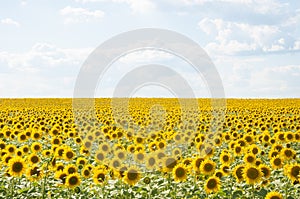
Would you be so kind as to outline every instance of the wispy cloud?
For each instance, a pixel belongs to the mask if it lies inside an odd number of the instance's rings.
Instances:
[[[67,6],[67,7],[64,8],[60,10],[60,13],[63,17],[64,15],[64,23],[67,24],[83,23],[84,22],[98,21],[102,19],[103,18],[105,14],[103,11],[99,10],[91,10],[83,8]]]
[[[4,18],[6,19],[1,19],[0,23],[1,21],[1,24],[9,25],[12,25],[18,27],[20,27],[20,23],[10,18]]]

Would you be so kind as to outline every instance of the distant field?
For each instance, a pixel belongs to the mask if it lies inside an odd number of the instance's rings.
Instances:
[[[283,198],[298,199],[300,195],[300,99],[227,99],[224,105],[222,100],[212,101],[208,99],[123,98],[115,99],[106,98],[93,100],[85,99],[63,99],[0,99],[0,198],[201,198],[259,198],[278,199]]]

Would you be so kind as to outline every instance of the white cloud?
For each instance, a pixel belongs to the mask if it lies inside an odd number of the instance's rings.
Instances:
[[[125,3],[129,5],[130,9],[131,9],[133,14],[142,14],[149,13],[155,10],[156,6],[156,4],[151,0],[110,0],[112,1],[106,0],[76,0],[74,1],[83,3],[96,2],[106,2],[121,3]]]
[[[286,6],[286,4],[285,3],[281,3],[275,0],[180,0],[179,2],[183,3],[182,4],[191,6],[196,5],[203,5],[207,3],[219,3],[234,4],[246,7],[253,11],[253,12],[261,14],[275,13],[279,13],[282,8]]]
[[[91,48],[72,49],[60,48],[54,45],[47,43],[36,43],[29,51],[21,53],[13,53],[0,51],[0,88],[1,92],[0,97],[71,97],[74,88],[74,84],[81,65],[93,49]]]
[[[70,24],[95,21],[101,20],[104,16],[104,12],[100,10],[96,10],[92,11],[87,9],[75,7],[73,7],[68,6],[60,10],[60,14],[65,17],[64,19],[64,23],[66,24]]]
[[[0,23],[1,21],[1,24],[9,25],[12,25],[18,27],[20,26],[20,23],[10,18],[4,18],[6,19],[1,19]]]
[[[152,50],[142,50],[144,51],[139,51],[128,54],[122,57],[117,61],[119,61],[123,63],[130,64],[138,62],[151,62],[162,61],[166,59],[169,59],[173,57],[171,54],[162,51]]]
[[[215,19],[203,18],[198,24],[201,30],[209,36],[213,37],[213,41],[207,44],[205,48],[212,53],[227,54],[231,55],[242,52],[256,52],[272,52],[277,51],[288,50],[292,47],[290,43],[285,41],[291,40],[290,36],[286,34],[281,30],[280,26],[270,25],[253,25],[245,23],[226,21],[222,19]]]

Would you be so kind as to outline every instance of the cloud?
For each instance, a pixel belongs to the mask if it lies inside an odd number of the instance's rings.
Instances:
[[[1,19],[0,23],[3,24],[8,25],[12,25],[18,27],[20,26],[20,23],[10,18],[4,18],[6,19]]]
[[[38,43],[33,45],[31,49],[26,52],[20,53],[13,53],[0,51],[0,88],[1,92],[0,97],[71,97],[74,88],[74,84],[81,65],[93,49],[91,48],[76,48],[70,49],[64,48],[60,48],[52,44],[46,43]]]
[[[84,8],[74,7],[72,7],[68,6],[60,10],[60,14],[65,17],[64,19],[64,23],[67,24],[83,23],[86,22],[97,21],[101,20],[104,16],[105,14],[104,12],[100,10],[96,10],[92,11]]]
[[[76,2],[87,3],[104,2],[122,3],[124,3],[128,4],[133,14],[142,14],[149,13],[155,10],[156,6],[156,5],[153,1],[149,0],[110,0],[112,1],[106,0],[75,0]]]
[[[300,65],[286,65],[284,66],[279,66],[270,68],[266,68],[260,71],[254,72],[251,76],[250,85],[250,89],[258,96],[269,96],[274,97],[278,96],[283,97],[299,97],[300,89],[299,85],[300,83]]]
[[[233,6],[237,5],[238,6],[242,6],[247,8],[258,14],[279,13],[284,6],[285,8],[286,4],[285,3],[281,3],[275,0],[180,0],[181,1],[178,1],[184,5],[191,6],[198,5],[202,6],[205,4],[228,4]]]
[[[212,53],[225,54],[232,55],[241,53],[246,52],[252,54],[252,53],[273,52],[288,50],[293,50],[298,47],[297,39],[293,38],[282,29],[281,26],[269,25],[255,25],[244,23],[228,21],[218,18],[217,19],[203,18],[198,24],[201,30],[205,33],[214,40],[208,43],[205,48]]]

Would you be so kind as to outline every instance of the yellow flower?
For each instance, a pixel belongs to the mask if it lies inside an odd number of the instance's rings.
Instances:
[[[201,164],[200,168],[200,172],[205,175],[212,175],[215,171],[216,167],[216,163],[211,160],[208,159],[204,160]]]
[[[128,168],[127,172],[126,170],[123,178],[123,179],[126,183],[130,185],[134,185],[140,180],[141,176],[140,172],[137,168],[133,167],[129,167],[131,168]]]
[[[81,179],[79,175],[80,174],[74,173],[67,175],[65,183],[67,187],[72,188],[74,188],[80,185],[81,181]]]
[[[187,169],[185,165],[183,164],[177,164],[173,169],[173,174],[174,180],[178,182],[185,181],[187,177]]]
[[[265,199],[283,199],[283,196],[278,192],[270,192],[266,195]]]
[[[219,178],[215,177],[211,177],[206,180],[204,190],[205,188],[206,193],[215,193],[219,191],[220,189],[220,182]]]
[[[243,169],[243,177],[245,180],[247,184],[254,184],[260,182],[263,175],[262,171],[258,168],[256,166],[248,165]]]
[[[19,177],[23,175],[21,174],[24,174],[26,170],[26,166],[25,161],[21,158],[16,156],[16,157],[13,158],[9,160],[9,174],[12,176]]]

